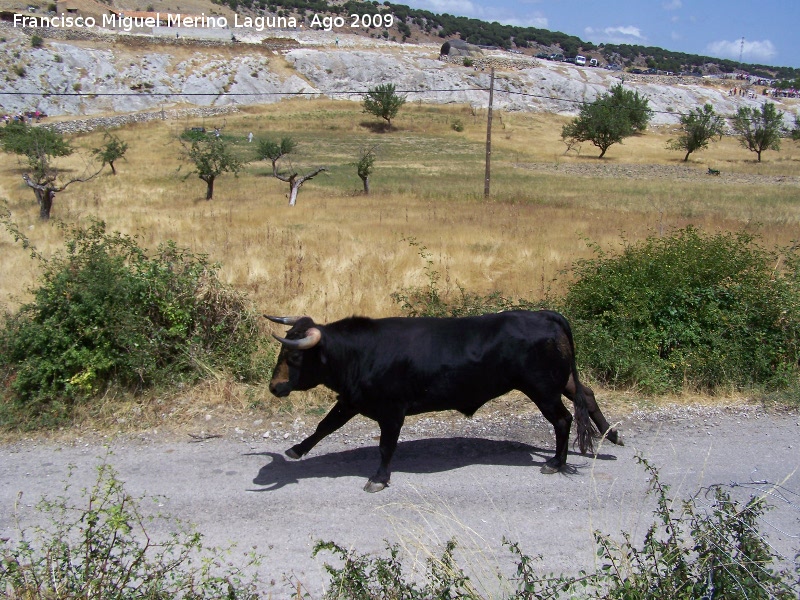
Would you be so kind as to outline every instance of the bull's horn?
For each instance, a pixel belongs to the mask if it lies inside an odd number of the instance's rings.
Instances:
[[[273,322],[282,324],[287,325],[294,325],[302,316],[290,316],[284,317],[272,316],[264,314],[264,317]]]
[[[273,334],[273,337],[285,346],[294,349],[305,350],[313,347],[318,344],[321,339],[321,331],[314,327],[308,329],[304,338],[295,340],[286,339]]]

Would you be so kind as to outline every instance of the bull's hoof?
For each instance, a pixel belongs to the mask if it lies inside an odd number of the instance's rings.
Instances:
[[[364,491],[371,493],[375,493],[380,491],[387,487],[388,483],[377,482],[369,480],[365,486]]]
[[[293,447],[285,451],[286,456],[287,456],[293,459],[299,459],[302,457],[301,456]]]
[[[607,434],[607,439],[613,443],[619,446],[624,446],[624,442],[621,435],[617,431],[612,429]]]
[[[552,474],[556,473],[560,471],[562,466],[561,462],[558,459],[554,458],[547,461],[541,468],[541,473],[546,474]]]

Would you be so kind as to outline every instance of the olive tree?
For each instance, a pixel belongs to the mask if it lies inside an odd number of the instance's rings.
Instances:
[[[761,108],[740,107],[731,119],[731,127],[739,138],[741,145],[757,155],[757,161],[761,163],[761,153],[766,150],[780,150],[780,140],[786,129],[784,123],[784,113],[777,110],[775,104],[770,102],[765,102]]]
[[[216,136],[203,136],[193,140],[188,148],[184,143],[185,153],[184,158],[194,165],[194,171],[185,177],[195,174],[207,184],[206,200],[213,199],[214,184],[217,177],[228,171],[236,176],[243,169],[247,162],[239,158],[232,150],[229,145],[223,138]]]
[[[685,151],[683,162],[687,162],[690,154],[707,148],[710,141],[714,138],[721,138],[725,130],[725,118],[715,113],[712,105],[707,103],[701,108],[696,108],[680,117],[681,133],[678,138],[669,140],[666,147],[673,150]]]
[[[110,166],[113,175],[116,175],[116,170],[113,162],[123,158],[128,149],[128,144],[107,130],[104,135],[105,143],[100,147],[92,149],[92,154],[100,161],[103,166],[107,164]]]
[[[359,159],[355,164],[358,176],[362,181],[365,195],[369,195],[370,191],[370,184],[369,179],[374,169],[374,165],[376,158],[375,151],[377,147],[373,146],[368,148],[362,148],[359,153]]]
[[[594,102],[581,104],[579,116],[562,128],[562,139],[569,145],[579,142],[588,141],[600,149],[600,159],[604,156],[608,148],[615,143],[621,143],[623,139],[644,131],[652,115],[647,98],[640,96],[638,92],[625,89],[621,83],[611,88],[609,93],[600,95]]]
[[[394,84],[382,84],[370,89],[365,95],[363,101],[363,111],[385,120],[387,129],[391,127],[391,121],[397,114],[399,110],[406,102],[406,97],[397,94],[396,89]]]
[[[104,165],[93,172],[87,167],[83,174],[77,177],[66,178],[54,159],[73,155],[74,149],[61,133],[44,127],[35,127],[23,122],[9,123],[0,132],[0,145],[5,152],[24,156],[27,160],[27,168],[22,175],[23,182],[33,190],[39,207],[39,218],[44,221],[49,220],[55,196],[73,183],[89,181],[100,173]]]

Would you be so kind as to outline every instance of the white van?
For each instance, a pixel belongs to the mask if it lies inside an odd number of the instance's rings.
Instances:
[[[575,58],[575,64],[579,66],[585,66],[586,64],[586,60],[585,56],[579,55],[578,54]]]

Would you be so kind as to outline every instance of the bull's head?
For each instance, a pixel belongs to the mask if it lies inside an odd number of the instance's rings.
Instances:
[[[309,351],[316,348],[322,338],[322,333],[310,317],[278,317],[263,315],[269,320],[278,323],[292,326],[284,337],[273,335],[282,345],[271,379],[269,386],[270,391],[277,397],[287,397],[292,390],[309,390],[320,383],[315,374],[317,370],[313,365],[303,364],[316,359],[309,355]]]

